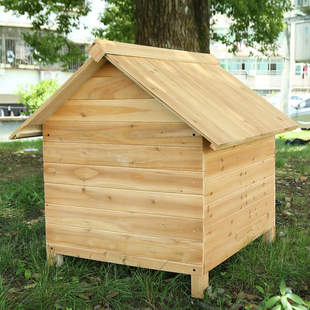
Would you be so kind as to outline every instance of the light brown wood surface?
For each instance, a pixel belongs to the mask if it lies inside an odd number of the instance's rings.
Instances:
[[[97,46],[101,51],[101,57],[106,54],[125,55],[127,56],[142,57],[160,59],[174,60],[176,61],[195,62],[206,63],[219,64],[219,62],[213,55],[209,54],[190,52],[168,49],[132,44],[97,39],[89,49],[91,50],[95,47],[93,45]],[[93,56],[97,59],[99,57]],[[99,55],[100,51],[96,54]]]
[[[53,243],[76,247],[88,248],[92,250],[96,250],[109,251],[125,255],[139,256],[167,261],[172,261],[184,263],[200,264],[202,261],[202,243],[187,241],[176,239],[144,236],[122,233],[110,232],[88,228],[83,228],[59,225],[46,223],[46,243]]]
[[[198,171],[202,171],[202,150],[197,148],[178,147],[144,146],[117,145],[105,144],[60,143],[44,142],[43,147],[44,158],[46,162],[75,164],[96,165],[141,168],[179,170]]]
[[[206,179],[204,183],[205,193],[205,204],[230,194],[243,188],[274,175],[274,159],[270,159],[244,168],[243,168],[230,172],[222,176],[211,179]]]
[[[209,274],[207,271],[205,274],[201,275],[191,275],[191,294],[193,298],[198,298],[202,299],[204,296],[204,291],[209,285]]]
[[[238,211],[243,209],[261,199],[269,195],[274,193],[274,188],[275,184],[274,179],[274,175],[267,178],[258,182],[253,183],[245,188],[241,188],[234,192],[209,203],[205,203],[204,210],[204,219],[205,223],[211,226],[212,225],[233,214]]]
[[[274,210],[274,197],[273,192],[272,194],[255,202],[244,208],[230,215],[215,223],[211,226],[209,226],[207,221],[204,222],[204,241],[207,248],[211,248],[215,246],[231,236],[236,234],[239,231],[243,229],[243,227],[249,225],[254,222],[261,218],[266,214]]]
[[[150,122],[154,123],[163,122],[183,123],[183,121],[168,110],[160,103],[154,99],[116,99],[112,100],[69,100],[50,117],[48,121],[58,121],[97,122]]]
[[[91,229],[102,230],[106,231],[133,234],[143,236],[155,236],[167,238],[176,238],[179,240],[186,240],[196,242],[202,242],[203,235],[202,232],[202,219],[188,219],[184,218],[158,215],[143,214],[139,213],[99,209],[62,205],[46,204],[45,214],[46,216],[46,223],[58,225]]]
[[[267,231],[274,226],[274,222],[275,212],[273,211],[268,213],[255,222],[245,226],[239,231],[214,247],[207,250],[204,255],[204,268],[205,272],[206,272],[212,269],[244,247],[247,244],[263,234],[266,230]]]
[[[31,137],[33,132],[28,130],[34,126],[42,125],[51,115],[61,107],[64,102],[65,102],[91,78],[95,72],[96,72],[108,61],[105,59],[100,60],[102,61],[96,62],[91,58],[85,62],[83,66],[78,69],[75,74],[70,77],[43,105],[39,107],[37,111],[20,126],[10,137],[10,139],[14,139],[18,138],[16,133],[23,132],[19,136],[23,138],[27,136],[27,137]],[[37,136],[37,132],[35,132],[35,136]],[[28,132],[30,134],[25,134]]]
[[[77,90],[70,98],[71,99],[95,100],[114,99],[153,99],[150,95],[142,89],[126,76],[115,76],[113,77],[92,77]]]
[[[188,126],[184,123],[153,123],[99,122],[94,123],[90,122],[53,122],[49,121],[44,123],[43,132],[46,142],[55,142],[62,143],[66,142],[81,143],[102,143],[115,144],[138,145],[151,145],[181,146],[202,147],[202,137]]]
[[[274,151],[275,143],[273,138],[272,140],[262,141],[257,143],[253,143],[244,147],[241,146],[237,148],[227,149],[221,153],[212,151],[208,147],[204,146],[204,170],[206,174],[206,178],[213,178],[251,165],[256,164],[264,160],[269,159],[274,157]]]
[[[77,185],[96,187],[125,189],[145,191],[175,193],[180,193],[196,195],[202,195],[203,185],[202,172],[179,171],[173,170],[139,169],[99,166],[79,165],[73,164],[51,163],[44,163],[44,179],[46,183]]]
[[[121,253],[117,253],[106,251],[98,250],[93,250],[88,248],[84,248],[72,247],[64,245],[52,243],[49,242],[47,245],[48,252],[52,247],[55,252],[64,254],[65,255],[100,261],[108,262],[112,263],[123,264],[130,266],[152,269],[160,270],[179,273],[192,274],[202,274],[202,264],[188,264],[177,262],[171,261],[157,260],[149,258],[138,256],[125,255]]]
[[[90,208],[101,208],[107,210],[114,210],[152,214],[202,219],[203,213],[203,197],[199,195],[193,195],[166,193],[150,192],[143,191],[118,189],[105,189],[101,188],[45,183],[45,202],[50,203],[64,205],[78,206]]]

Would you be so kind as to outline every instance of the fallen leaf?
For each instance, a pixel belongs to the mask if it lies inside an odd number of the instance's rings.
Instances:
[[[22,288],[19,288],[13,287],[9,289],[8,292],[9,293],[13,293],[18,292],[22,290]]]
[[[37,283],[34,283],[27,285],[23,288],[27,290],[28,289],[35,288],[37,285]]]
[[[301,177],[300,180],[302,182],[306,181],[307,179],[307,177]]]
[[[247,294],[247,297],[245,297],[249,300],[253,300],[260,297],[257,297],[259,296]]]
[[[302,282],[300,290],[304,292],[307,292],[308,290],[308,285],[303,282]]]
[[[110,290],[106,297],[107,298],[112,298],[118,295],[118,292],[116,291]]]
[[[247,294],[244,292],[242,291],[238,294],[238,298],[241,299],[246,299],[247,298]]]
[[[33,274],[30,276],[30,279],[35,278],[41,278],[41,274],[37,273]]]
[[[285,209],[282,213],[287,216],[291,216],[294,214],[290,212],[286,210]]]

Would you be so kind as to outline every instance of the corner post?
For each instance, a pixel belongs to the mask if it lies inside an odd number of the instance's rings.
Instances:
[[[192,297],[202,299],[204,295],[204,291],[209,285],[209,272],[205,273],[207,274],[201,275],[191,275],[191,289]]]
[[[268,230],[267,231],[263,233],[263,238],[264,242],[269,244],[273,242],[275,240],[276,236],[275,226],[274,226]]]

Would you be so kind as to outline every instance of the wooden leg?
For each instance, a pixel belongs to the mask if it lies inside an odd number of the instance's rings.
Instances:
[[[274,241],[276,236],[275,227],[276,226],[274,226],[263,234],[263,238],[265,243],[270,243]]]
[[[47,253],[47,257],[49,265],[51,266],[55,265],[56,267],[60,267],[62,266],[64,262],[63,255],[59,254],[55,254],[53,250],[48,249]]]
[[[202,275],[191,275],[191,287],[192,297],[202,299],[204,295],[204,291],[209,285],[209,273],[207,272],[206,274]]]

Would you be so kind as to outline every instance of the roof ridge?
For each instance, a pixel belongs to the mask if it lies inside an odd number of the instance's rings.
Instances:
[[[94,43],[89,47],[88,52],[91,56],[96,62],[100,61],[105,54],[139,57],[145,58],[160,59],[188,62],[211,64],[218,65],[219,62],[213,55],[209,54],[176,50],[154,47],[118,42],[110,41],[106,40],[96,39]]]

